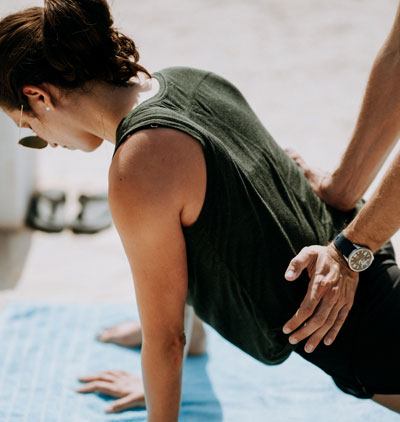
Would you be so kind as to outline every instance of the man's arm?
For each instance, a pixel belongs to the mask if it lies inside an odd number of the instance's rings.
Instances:
[[[296,280],[303,270],[307,269],[310,279],[309,289],[306,296],[297,312],[284,326],[284,333],[291,334],[289,341],[295,344],[310,336],[304,349],[310,352],[314,350],[324,337],[326,346],[333,342],[341,328],[352,306],[358,282],[358,274],[350,271],[347,264],[332,244],[326,247],[314,246],[304,248],[290,263],[285,276],[287,280],[292,281]],[[370,199],[355,218],[344,231],[344,235],[353,243],[369,247],[374,252],[386,242],[400,227],[400,152],[395,158],[380,184]]]
[[[328,203],[340,209],[349,210],[353,208],[361,198],[377,174],[383,163],[394,146],[400,134],[400,6],[399,4],[394,23],[388,36],[375,59],[369,78],[362,105],[353,135],[338,167],[331,176],[320,179],[312,175],[310,180],[317,193]]]
[[[317,194],[328,203],[343,210],[352,209],[361,198],[381,167],[399,137],[400,129],[400,4],[393,26],[373,65],[357,124],[350,143],[337,170],[330,177],[313,171],[296,155],[290,154],[303,169]],[[289,341],[294,344],[309,337],[305,349],[311,353],[323,338],[326,345],[332,344],[341,328],[352,306],[358,282],[358,274],[350,271],[345,261],[333,245],[325,247],[313,246],[303,249],[290,263],[285,276],[288,281],[295,281],[304,269],[308,270],[310,281],[308,292],[295,315],[286,323],[283,329],[285,333],[290,334]],[[344,231],[345,236],[354,243],[366,246],[375,251],[398,230],[400,223],[399,197],[400,193],[400,155],[397,155],[378,188],[371,198],[351,224]]]
[[[352,242],[361,245],[367,246],[374,252],[378,249],[396,233],[400,226],[400,153],[398,153],[385,174],[381,182],[371,198],[361,210],[356,217],[344,231],[344,235]]]
[[[358,274],[350,271],[347,264],[332,244],[326,247],[314,246],[304,248],[290,263],[285,276],[290,281],[297,279],[303,270],[307,269],[311,280],[307,294],[298,311],[284,326],[284,332],[291,335],[288,339],[293,345],[309,337],[305,347],[305,351],[312,352],[324,337],[326,346],[334,341],[344,322],[352,306],[358,282]],[[344,231],[344,235],[353,243],[369,247],[374,252],[386,242],[400,227],[400,153],[399,153],[371,198],[351,223]]]
[[[179,168],[171,142],[155,138],[156,131],[145,131],[133,135],[132,139],[121,146],[114,158],[110,171],[110,187],[109,191],[110,205],[114,220],[132,269],[143,335],[142,354],[142,364],[148,420],[152,422],[177,422],[179,413],[181,392],[181,381],[185,342],[184,323],[184,312],[187,293],[187,269],[185,244],[181,226],[180,216],[183,205],[183,194],[180,186],[181,180],[176,173]]]

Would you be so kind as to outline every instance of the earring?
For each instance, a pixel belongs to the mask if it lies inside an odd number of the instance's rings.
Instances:
[[[50,111],[51,109],[48,105],[46,108],[46,111]]]
[[[48,143],[44,140],[37,136],[29,136],[22,138],[21,139],[21,134],[22,122],[24,106],[22,104],[21,107],[19,123],[19,130],[18,143],[22,146],[30,148],[38,149],[42,149],[46,147],[47,147]]]

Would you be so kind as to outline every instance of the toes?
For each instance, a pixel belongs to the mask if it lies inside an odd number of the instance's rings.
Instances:
[[[105,342],[109,342],[113,340],[115,336],[115,331],[112,327],[111,329],[107,329],[98,335],[97,338],[100,341]]]

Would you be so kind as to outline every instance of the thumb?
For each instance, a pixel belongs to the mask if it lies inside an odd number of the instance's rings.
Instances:
[[[285,273],[285,279],[289,281],[293,281],[297,279],[305,268],[306,268],[313,262],[315,255],[311,248],[305,246],[296,257],[292,259]]]
[[[112,328],[107,328],[109,329],[106,329],[97,335],[97,340],[98,340],[105,343],[112,342],[114,339],[114,332]]]
[[[130,394],[120,399],[113,401],[106,409],[106,413],[116,413],[121,412],[125,410],[138,407],[142,407],[145,408],[145,403],[143,397],[139,397],[135,394]]]

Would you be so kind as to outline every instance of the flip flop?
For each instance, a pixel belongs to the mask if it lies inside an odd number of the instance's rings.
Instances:
[[[85,195],[81,195],[78,199],[82,206],[81,210],[75,220],[71,225],[71,230],[77,234],[94,234],[108,228],[112,225],[112,219],[110,209],[109,210],[108,198],[106,194],[102,195],[95,195],[91,196]]]
[[[65,208],[66,196],[64,192],[56,190],[48,190],[40,192],[34,193],[30,201],[26,220],[26,224],[31,228],[49,233],[57,233],[62,231],[65,227]]]

